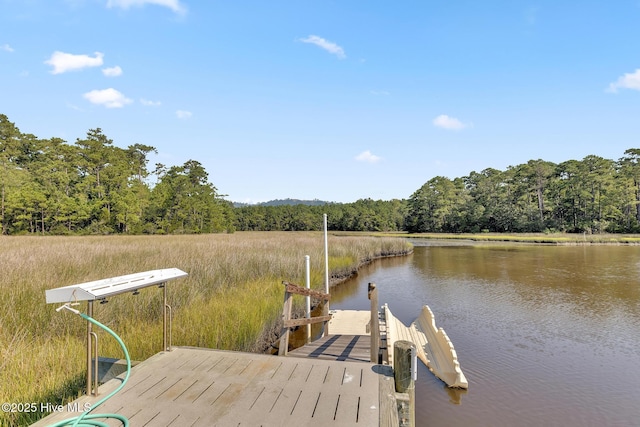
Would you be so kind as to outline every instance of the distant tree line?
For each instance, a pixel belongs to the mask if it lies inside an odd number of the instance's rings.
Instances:
[[[592,155],[587,156],[581,161],[571,160],[558,164],[541,160],[531,160],[525,164],[509,167],[504,171],[491,168],[478,172],[473,171],[468,176],[452,179],[439,175],[429,180],[406,200],[378,201],[367,199],[348,204],[329,204],[325,206],[258,206],[244,207],[236,210],[236,227],[240,230],[296,230],[319,229],[317,217],[324,212],[329,214],[329,228],[335,230],[366,231],[407,231],[412,233],[437,232],[461,233],[466,232],[578,232],[583,233],[619,232],[640,233],[640,149],[628,149],[620,160],[615,161]]]
[[[399,231],[404,229],[407,202],[402,200],[376,201],[369,199],[362,199],[352,203],[327,203],[323,205],[313,204],[280,205],[266,206],[243,206],[235,209],[236,221],[235,225],[237,230],[246,231],[309,231],[322,229],[322,215],[327,213],[327,227],[331,230],[358,231]]]
[[[541,160],[533,160],[501,171],[491,168],[454,179],[438,176],[429,180],[406,200],[377,201],[365,198],[352,203],[325,203],[256,205],[235,207],[210,183],[204,167],[197,160],[190,160],[179,166],[156,165],[153,171],[148,170],[149,154],[157,151],[154,147],[140,144],[119,148],[99,128],[89,130],[85,138],[70,144],[58,138],[40,139],[30,134],[24,134],[4,115],[0,115],[0,230],[2,234],[152,234],[282,230],[287,231],[321,230],[321,214],[328,214],[328,229],[351,231],[466,232],[640,232],[640,149],[628,149],[618,161],[590,155],[580,161],[571,160],[558,164]]]
[[[209,182],[207,172],[199,162],[190,159],[184,165],[167,167],[159,163],[153,172],[158,180],[154,186],[149,185],[148,155],[157,150],[153,147],[136,143],[124,149],[117,147],[99,128],[89,130],[85,139],[77,139],[74,144],[68,144],[60,138],[40,139],[30,134],[24,134],[4,115],[0,115],[0,229],[2,234],[30,234],[199,233],[233,231],[233,207],[217,193],[217,189]]]
[[[617,162],[593,155],[586,156],[582,161],[570,160],[557,164],[541,160],[531,160],[525,164],[510,167],[503,171],[490,168],[461,178],[450,179],[440,176],[430,179],[408,199],[408,214],[405,226],[408,232],[537,232],[552,231],[596,233],[605,232],[640,232],[640,149],[628,149]]]

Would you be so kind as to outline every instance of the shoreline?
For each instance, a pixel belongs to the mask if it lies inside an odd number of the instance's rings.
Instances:
[[[503,243],[522,243],[556,245],[640,245],[640,234],[613,234],[609,233],[599,234],[542,233],[421,233],[412,234],[399,232],[377,232],[373,233],[369,232],[356,233],[350,232],[334,232],[335,235],[344,236],[350,235],[353,236],[364,235],[382,237],[392,237],[419,240],[430,240],[469,241],[481,243],[488,243],[492,242]]]
[[[378,260],[395,257],[407,256],[413,253],[413,244],[409,249],[396,252],[383,253],[381,255],[361,260],[358,265],[350,269],[332,274],[330,272],[329,283],[330,290],[356,276],[361,268]],[[280,340],[280,332],[282,328],[281,318],[277,318],[269,324],[265,326],[262,332],[255,342],[252,351],[258,353],[270,353],[275,348],[274,344]],[[294,308],[292,314],[294,318],[304,317],[304,311],[302,308],[296,309]],[[311,308],[312,311],[316,309],[318,305],[313,305]]]

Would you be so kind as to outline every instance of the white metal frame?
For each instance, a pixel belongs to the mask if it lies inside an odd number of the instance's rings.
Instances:
[[[62,303],[84,301],[90,301],[103,299],[126,292],[133,292],[146,287],[163,283],[178,278],[187,276],[187,273],[176,268],[169,268],[126,275],[68,286],[58,288],[45,291],[47,303]]]
[[[80,301],[87,301],[87,315],[93,318],[93,302],[99,300],[104,302],[109,297],[129,292],[135,293],[143,288],[156,285],[163,289],[163,351],[171,351],[171,307],[167,302],[167,291],[166,282],[187,276],[189,274],[176,268],[168,268],[137,273],[94,281],[62,287],[45,291],[47,303],[76,303]],[[92,331],[92,323],[87,320],[87,395],[98,395],[98,349],[97,334]],[[96,365],[92,367],[92,358]]]

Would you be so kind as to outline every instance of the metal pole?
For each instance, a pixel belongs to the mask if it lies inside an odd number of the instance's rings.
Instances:
[[[329,264],[328,241],[328,237],[327,232],[328,228],[327,223],[327,214],[323,214],[324,240],[325,264],[325,293],[329,295]],[[323,322],[323,328],[322,335],[325,337],[329,335],[328,322]],[[330,311],[329,306],[329,300],[323,301],[324,305],[323,314],[328,315]]]
[[[329,295],[329,260],[328,247],[327,224],[327,214],[323,214],[324,226],[324,241],[325,263],[325,293]],[[327,306],[328,308],[328,301]]]
[[[91,347],[92,339],[92,323],[87,320],[87,363],[86,386],[86,393],[88,397],[92,395],[92,346]],[[93,318],[93,301],[89,300],[87,303],[87,316],[88,316]]]
[[[310,290],[310,256],[305,254],[306,283],[306,288]],[[305,315],[308,320],[311,316],[311,297],[306,295],[306,308]],[[311,338],[311,324],[306,324],[307,334],[307,341],[309,342]]]
[[[166,282],[161,285],[163,289],[163,324],[163,351],[167,351],[167,296],[167,291]]]

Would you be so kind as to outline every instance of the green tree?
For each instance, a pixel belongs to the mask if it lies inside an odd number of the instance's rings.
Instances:
[[[431,179],[418,190],[411,195],[408,202],[408,215],[406,221],[408,231],[413,232],[431,232],[454,231],[454,218],[459,216],[459,210],[462,204],[460,196],[464,190],[464,184],[462,180],[453,181],[446,177],[438,176]]]
[[[0,114],[0,220],[1,234],[6,234],[8,226],[7,215],[7,199],[12,189],[16,187],[17,183],[17,171],[18,165],[16,164],[19,154],[19,147],[22,134],[14,123],[10,122],[5,114]]]
[[[625,151],[623,157],[618,161],[620,184],[624,199],[622,208],[624,219],[623,218],[624,230],[637,232],[640,228],[640,149],[632,148]]]
[[[158,222],[162,232],[171,233],[204,233],[209,232],[232,231],[232,216],[229,205],[218,195],[217,190],[208,180],[208,174],[202,165],[194,160],[190,160],[181,166],[173,166],[164,172],[164,168],[159,168],[160,180],[152,192],[152,209],[154,220]]]

